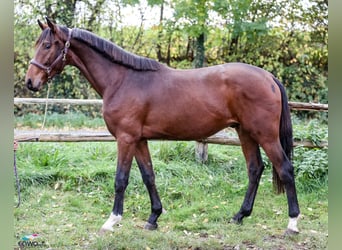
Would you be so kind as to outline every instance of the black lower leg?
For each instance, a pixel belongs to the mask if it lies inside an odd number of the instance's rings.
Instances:
[[[146,229],[148,229],[152,230],[157,228],[157,221],[162,212],[162,206],[159,195],[156,188],[155,181],[155,177],[152,168],[146,168],[141,164],[138,163],[141,173],[143,181],[148,191],[150,197],[151,205],[151,214],[145,226]]]
[[[157,221],[159,217],[162,213],[162,204],[161,204],[159,196],[155,188],[154,189],[151,194],[150,190],[149,192],[151,199],[151,214],[148,220],[148,223],[157,227]]]
[[[115,181],[115,196],[113,210],[112,210],[114,215],[122,215],[123,213],[124,194],[127,186],[128,184],[129,174],[125,173],[121,172],[123,171],[118,170]]]
[[[232,219],[232,222],[239,224],[243,224],[242,223],[243,218],[248,216],[250,215],[252,211],[260,180],[264,167],[261,161],[257,161],[261,164],[250,163],[248,169],[249,181],[248,188],[246,192],[244,200],[238,213],[236,213]]]
[[[288,209],[289,217],[293,218],[298,216],[300,212],[298,203],[296,190],[295,183],[293,166],[292,165],[289,161],[285,160],[282,166],[282,170],[280,171],[280,175],[279,175],[281,180],[284,184],[287,197],[288,205]]]
[[[157,221],[159,217],[162,212],[162,206],[157,190],[155,183],[155,177],[154,173],[151,159],[147,143],[147,141],[141,141],[138,145],[137,149],[135,153],[135,157],[139,167],[142,177],[144,183],[148,191],[151,203],[151,214],[145,226],[146,229],[152,230],[158,228]]]

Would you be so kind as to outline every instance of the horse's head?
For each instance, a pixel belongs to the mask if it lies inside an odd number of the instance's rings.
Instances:
[[[26,75],[25,81],[26,85],[29,89],[33,91],[37,91],[49,80],[62,71],[66,63],[67,58],[66,57],[70,44],[71,34],[71,30],[66,31],[52,22],[46,17],[47,24],[43,24],[38,19],[38,23],[42,31],[40,36],[36,42],[35,49],[35,53],[34,57],[31,61]]]

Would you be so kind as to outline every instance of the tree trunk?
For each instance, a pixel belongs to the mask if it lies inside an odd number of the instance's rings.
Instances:
[[[205,37],[204,33],[201,33],[197,38],[195,44],[195,55],[193,63],[195,69],[196,68],[200,68],[204,66],[205,58],[205,49],[204,45]]]
[[[206,34],[202,33],[197,37],[195,44],[195,55],[194,59],[193,64],[195,68],[200,68],[204,66],[205,58],[205,49],[204,45],[205,39],[205,35]],[[196,142],[195,154],[196,160],[197,160],[202,163],[206,162],[208,158],[208,143]]]
[[[158,61],[162,62],[163,60],[161,49],[161,44],[163,28],[163,21],[164,5],[164,1],[162,1],[160,9],[159,27],[158,34],[157,51],[157,55]]]
[[[94,29],[95,27],[94,22],[96,21],[96,17],[100,15],[99,14],[101,10],[101,8],[105,1],[103,0],[100,0],[96,1],[95,5],[91,7],[92,11],[91,15],[88,21],[87,26],[88,30],[92,31],[96,30]]]

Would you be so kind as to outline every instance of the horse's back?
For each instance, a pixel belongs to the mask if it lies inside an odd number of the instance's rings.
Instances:
[[[228,63],[222,65],[220,72],[221,80],[230,88],[238,88],[242,90],[245,89],[251,91],[260,91],[258,90],[267,91],[263,94],[267,95],[269,90],[275,94],[276,90],[271,86],[277,86],[273,79],[275,77],[271,73],[259,67],[248,64],[242,63]]]
[[[254,95],[256,98],[261,97],[267,98],[280,97],[280,92],[274,80],[273,81],[274,76],[269,72],[259,67],[248,64],[235,62],[233,63],[229,63],[196,69],[186,70],[172,70],[168,73],[173,76],[168,79],[173,79],[172,85],[180,84],[185,89],[191,88],[194,94],[199,91],[217,91],[223,94],[232,93],[237,96],[238,96],[240,92],[245,94],[251,93],[251,99]]]
[[[274,76],[269,72],[261,68],[249,64],[241,63],[227,63],[221,65],[213,66],[194,70],[190,75],[192,74],[193,84],[189,84],[193,87],[190,95],[201,95],[202,101],[208,105],[220,106],[230,111],[225,113],[227,114],[237,116],[242,113],[248,113],[259,108],[273,111],[279,114],[281,105],[281,94],[279,88],[274,80]]]

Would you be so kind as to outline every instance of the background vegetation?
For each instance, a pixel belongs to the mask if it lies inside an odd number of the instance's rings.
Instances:
[[[254,0],[217,0],[213,1],[197,0],[149,0],[145,1],[131,0],[99,1],[77,0],[66,1],[48,0],[15,0],[15,55],[14,59],[15,69],[15,97],[46,97],[46,88],[38,93],[29,92],[24,85],[24,79],[28,64],[33,55],[33,44],[41,32],[35,20],[48,16],[61,25],[87,29],[117,44],[130,52],[153,58],[175,68],[183,68],[198,67],[236,61],[254,64],[272,72],[286,85],[290,101],[315,102],[327,103],[328,52],[327,48],[328,32],[328,0],[293,1],[281,0],[276,1]],[[51,86],[51,96],[57,98],[97,98],[96,94],[75,68],[67,67]],[[26,107],[17,107],[16,111],[19,115]]]

